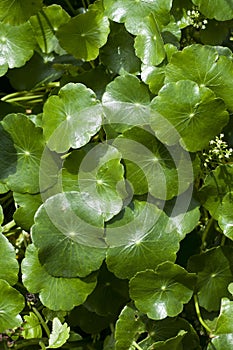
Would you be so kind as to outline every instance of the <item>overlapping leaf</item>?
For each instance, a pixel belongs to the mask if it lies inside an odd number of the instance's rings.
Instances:
[[[74,57],[86,60],[87,61],[94,60],[99,54],[99,49],[106,44],[109,31],[109,23],[108,18],[104,16],[103,11],[97,10],[97,6],[93,10],[93,8],[86,12],[78,15],[70,19],[70,21],[59,28],[57,32],[57,37],[61,46],[69,53],[71,53]]]
[[[169,12],[171,8],[172,4],[172,0],[154,0],[150,1],[138,0],[132,4],[132,0],[104,0],[105,12],[108,17],[115,22],[124,23],[128,31],[133,34],[136,35],[140,33],[140,24],[144,22],[144,17],[148,16],[152,12],[164,23],[169,22]]]
[[[233,266],[232,251],[232,247],[219,247],[211,249],[202,254],[192,256],[189,261],[188,268],[189,271],[197,273],[197,284],[196,289],[199,301],[200,306],[204,307],[207,311],[215,311],[219,309],[222,296],[223,297],[230,297],[230,294],[227,288],[229,284],[233,279],[232,270]]]
[[[38,318],[33,312],[30,312],[29,315],[25,315],[24,317],[24,321],[22,335],[25,339],[41,338],[42,336],[42,330],[39,319]]]
[[[167,66],[166,73],[167,81],[178,81],[184,79],[188,79],[194,81],[200,85],[210,88],[219,97],[223,99],[227,107],[232,111],[233,109],[233,105],[231,91],[233,87],[233,63],[230,57],[223,55],[214,47],[205,45],[194,44],[187,47],[173,55],[170,62]],[[212,115],[215,116],[214,110]]]
[[[44,177],[39,184],[39,176],[41,165],[41,159],[45,146],[41,128],[36,127],[34,123],[28,119],[26,115],[20,114],[11,114],[6,116],[2,122],[2,125],[7,134],[3,132],[3,140],[1,137],[0,144],[2,148],[7,144],[11,145],[5,152],[1,152],[1,157],[3,157],[3,174],[8,175],[7,184],[11,190],[22,193],[27,192],[32,193],[36,193],[49,186],[56,181],[50,174],[56,172],[57,167],[52,157],[48,154],[46,159],[44,159],[43,166],[46,171],[41,170],[41,177]],[[10,158],[8,152],[12,152]],[[7,161],[7,154],[9,158]]]
[[[165,55],[164,43],[161,35],[159,26],[153,14],[146,17],[141,25],[140,30],[140,34],[138,34],[135,40],[135,48],[137,56],[141,59],[144,64],[155,66],[160,64],[164,60],[166,53]]]
[[[58,152],[65,152],[71,147],[78,148],[86,144],[90,139],[100,128],[102,121],[102,110],[96,99],[94,92],[86,87],[82,84],[69,83],[62,88],[61,89],[58,96],[51,96],[44,105],[43,122],[44,135],[48,143],[49,148]]]
[[[119,137],[114,140],[113,144],[121,153],[125,163],[127,179],[131,184],[133,186],[134,194],[143,194],[149,192],[155,197],[161,199],[170,199],[180,193],[184,192],[193,180],[193,172],[191,159],[188,155],[182,148],[177,146],[169,148],[166,148],[162,143],[157,140],[152,131],[145,128],[132,128]]]
[[[231,0],[212,0],[211,2],[203,0],[192,0],[193,3],[198,6],[199,9],[202,14],[209,18],[214,18],[218,20],[219,21],[224,21],[232,19],[233,15],[233,1]]]
[[[179,248],[179,235],[174,227],[169,223],[169,219],[164,212],[158,209],[155,205],[148,203],[135,201],[132,206],[125,208],[124,213],[107,225],[106,234],[106,239],[109,246],[107,253],[107,263],[108,269],[114,273],[118,278],[131,278],[136,272],[155,267],[158,264],[167,260],[174,261],[177,252]]]
[[[232,209],[233,197],[233,192],[229,192],[228,194],[224,196],[222,201],[221,208],[221,212],[218,218],[218,222],[220,227],[223,231],[224,235],[225,235],[232,240],[233,240],[233,216]]]
[[[196,83],[189,80],[183,80],[175,83],[166,84],[160,91],[158,96],[153,99],[151,103],[152,108],[156,113],[151,118],[151,125],[157,137],[163,142],[169,145],[176,144],[179,140],[183,147],[192,152],[200,150],[207,146],[209,141],[228,123],[228,113],[222,100],[215,97],[214,93],[209,89],[204,87],[199,87]]]
[[[16,259],[16,254],[13,246],[12,245],[4,235],[0,233],[0,267],[1,265],[0,274],[0,278],[6,281],[11,285],[15,285],[18,280],[18,276],[19,268],[18,263]],[[0,231],[1,233],[1,228]]]
[[[2,0],[0,3],[0,20],[5,23],[9,23],[13,25],[17,25],[26,22],[31,16],[35,14],[39,11],[41,10],[43,4],[43,0],[32,0],[34,1],[28,0]]]
[[[52,310],[63,310],[67,311],[73,309],[73,307],[82,304],[93,290],[96,284],[96,280],[95,276],[91,276],[85,279],[73,278],[57,278],[52,276],[46,271],[45,267],[40,264],[38,257],[38,252],[34,245],[29,245],[27,249],[25,258],[22,263],[22,274],[23,282],[30,293],[39,293],[40,300],[44,305]]]
[[[176,265],[171,262],[165,262],[157,267],[156,270],[148,270],[137,273],[130,281],[130,294],[136,305],[139,310],[147,314],[149,318],[157,320],[166,318],[168,316],[173,317],[179,314],[183,308],[183,304],[187,303],[192,298],[195,281],[195,275],[189,273],[178,265]]]
[[[103,224],[103,218],[92,208],[85,203],[85,200],[79,192],[67,192],[60,193],[49,198],[38,210],[35,216],[35,223],[32,228],[32,241],[39,250],[39,259],[42,266],[54,277],[85,277],[93,271],[98,270],[102,263],[105,257],[105,248]]]
[[[18,327],[21,325],[22,321],[21,316],[18,314],[23,310],[24,306],[24,297],[17,290],[12,287],[4,280],[0,279],[0,332],[2,333],[11,328]]]
[[[128,74],[128,75],[117,77],[114,81],[107,85],[106,91],[103,95],[102,100],[103,105],[107,124],[111,124],[111,127],[120,132],[124,131],[131,128],[132,126],[148,124],[149,122],[150,112],[149,107],[150,99],[149,92],[146,86],[142,84],[140,80],[136,77],[132,75]]]
[[[7,72],[8,68],[21,67],[32,57],[35,46],[35,41],[30,24],[26,23],[18,26],[13,26],[4,23],[0,23],[0,76],[2,76]]]
[[[53,51],[59,54],[64,54],[65,52],[60,46],[57,39],[55,35],[61,25],[65,24],[69,21],[70,17],[62,7],[58,5],[53,4],[53,5],[46,7],[42,12],[37,14],[37,15],[30,18],[30,22],[36,38],[38,44],[42,51],[47,54]]]

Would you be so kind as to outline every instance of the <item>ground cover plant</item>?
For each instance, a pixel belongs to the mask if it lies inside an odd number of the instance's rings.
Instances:
[[[141,350],[228,350],[232,349],[233,325],[233,147],[232,123],[233,101],[233,0],[201,0],[79,0],[1,0],[0,6],[0,349],[12,349]]]

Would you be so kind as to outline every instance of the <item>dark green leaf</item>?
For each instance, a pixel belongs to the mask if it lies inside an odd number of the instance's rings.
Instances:
[[[38,252],[34,245],[29,245],[26,251],[26,256],[22,263],[22,273],[23,283],[30,293],[39,293],[40,299],[44,306],[56,311],[61,310],[69,311],[78,305],[82,304],[95,287],[96,283],[96,279],[93,275],[85,279],[73,278],[57,278],[50,275],[40,263],[38,257]]]
[[[214,18],[220,21],[228,20],[232,19],[233,15],[233,1],[231,0],[212,0],[211,2],[203,0],[192,0],[193,3],[199,7],[200,12],[204,14],[206,17],[210,18]]]
[[[35,14],[39,11],[41,10],[43,4],[43,0],[2,0],[0,3],[0,20],[5,23],[9,23],[13,25],[17,25],[26,22],[31,16]]]
[[[65,152],[71,147],[78,148],[86,144],[90,139],[100,128],[102,120],[102,110],[96,99],[94,92],[86,87],[82,84],[69,83],[62,88],[61,89],[58,96],[50,96],[44,106],[43,121],[44,134],[48,144],[49,148],[58,152]]]
[[[199,87],[196,83],[189,80],[183,80],[178,82],[166,84],[160,91],[158,96],[154,98],[151,104],[154,113],[151,118],[151,125],[157,137],[162,141],[169,145],[175,144],[179,141],[184,148],[192,152],[200,150],[207,146],[209,141],[228,123],[228,113],[222,100],[215,97],[214,93],[209,89],[204,87]]]
[[[155,271],[151,270],[148,270],[137,273],[130,281],[130,294],[136,305],[139,310],[147,314],[149,318],[157,320],[166,318],[168,316],[172,317],[177,315],[183,310],[183,304],[187,303],[192,298],[195,281],[195,275],[189,273],[178,265],[176,265],[171,262],[165,262],[157,267]]]
[[[136,272],[151,268],[167,260],[174,261],[179,245],[180,238],[174,227],[170,224],[169,219],[164,212],[158,209],[155,205],[148,203],[135,201],[132,206],[125,208],[122,217],[120,216],[107,225],[106,234],[106,239],[109,246],[107,253],[107,265],[110,271],[120,278],[131,278]]]
[[[39,250],[39,258],[40,262],[51,275],[57,277],[84,277],[100,267],[105,256],[105,248],[103,224],[103,218],[94,210],[84,202],[85,197],[77,192],[66,192],[52,196],[40,207],[35,216],[35,223],[32,229],[32,241]],[[59,255],[59,261],[56,259]]]

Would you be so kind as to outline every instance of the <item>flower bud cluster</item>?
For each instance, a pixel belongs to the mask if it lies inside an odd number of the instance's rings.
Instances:
[[[223,140],[224,136],[223,132],[220,135],[215,137],[215,139],[210,141],[209,143],[210,147],[208,151],[203,153],[204,161],[204,167],[208,168],[208,167],[219,164],[228,162],[230,157],[233,155],[233,150],[232,148],[228,148],[228,146],[227,142]]]
[[[206,24],[207,26],[208,21],[205,17],[203,20],[203,17],[201,13],[196,9],[192,9],[194,10],[188,10],[187,12],[188,18],[189,16],[190,23],[194,28],[198,29],[202,29],[202,30],[206,29]]]

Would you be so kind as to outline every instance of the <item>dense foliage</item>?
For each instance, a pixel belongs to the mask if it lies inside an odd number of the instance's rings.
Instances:
[[[136,350],[229,350],[233,348],[233,150],[232,117],[233,109],[233,0],[95,0],[1,0],[0,5],[0,281],[0,349],[25,349]]]

